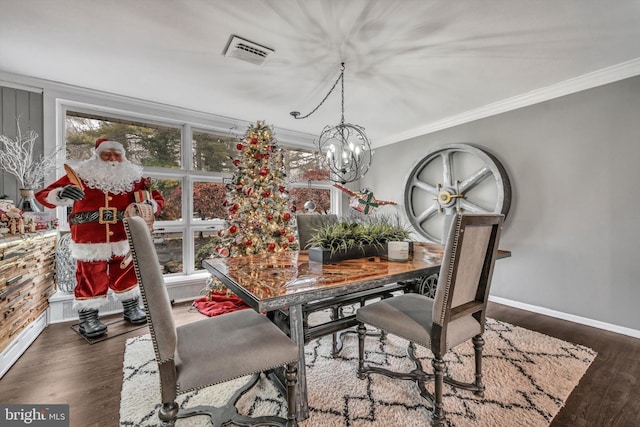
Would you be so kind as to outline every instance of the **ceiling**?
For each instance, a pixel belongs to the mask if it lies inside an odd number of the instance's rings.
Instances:
[[[618,0],[614,3],[598,0],[382,0],[378,1],[352,0],[0,0],[0,71],[34,77],[248,121],[263,120],[278,128],[318,135],[325,125],[340,123],[340,86],[310,118],[296,121],[289,113],[295,110],[307,114],[319,104],[339,76],[341,62],[345,62],[345,122],[362,125],[376,147],[457,123],[640,73],[640,1]],[[258,65],[222,55],[230,36],[234,34],[274,50],[263,65]]]

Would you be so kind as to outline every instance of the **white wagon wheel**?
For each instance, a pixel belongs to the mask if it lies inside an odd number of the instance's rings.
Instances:
[[[404,203],[407,216],[415,230],[431,242],[443,244],[451,216],[456,212],[488,213],[495,212],[507,215],[511,204],[511,188],[509,178],[502,164],[491,154],[470,144],[449,144],[435,148],[412,166],[405,180]]]

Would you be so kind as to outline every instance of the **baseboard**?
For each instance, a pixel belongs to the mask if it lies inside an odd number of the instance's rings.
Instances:
[[[0,355],[0,377],[1,379],[4,375],[47,326],[47,314],[46,312],[41,315],[18,335]]]
[[[629,336],[636,338],[640,338],[640,331],[625,327],[570,314],[549,309],[542,307],[519,302],[499,297],[489,296],[489,301],[508,306],[560,319],[617,333]]]
[[[184,276],[171,280],[171,278],[165,278],[165,281],[170,299],[176,302],[180,302],[192,300],[202,295],[206,280],[210,276],[206,275],[191,275],[187,281]],[[78,316],[76,311],[72,309],[73,303],[73,294],[60,292],[58,291],[49,298],[49,323],[59,323],[73,320],[77,320]],[[107,303],[99,309],[100,316],[122,312],[122,307],[119,301],[110,298]]]

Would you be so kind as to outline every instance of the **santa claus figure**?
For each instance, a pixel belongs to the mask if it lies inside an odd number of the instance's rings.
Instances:
[[[69,222],[72,242],[70,246],[71,256],[77,260],[74,308],[79,314],[79,331],[87,337],[97,337],[107,332],[107,326],[98,319],[99,307],[106,303],[109,289],[124,307],[124,319],[134,324],[146,323],[146,313],[140,308],[139,301],[140,292],[132,262],[122,262],[129,251],[129,247],[123,223],[126,209],[131,203],[140,202],[141,195],[145,195],[143,203],[150,204],[153,214],[157,214],[164,204],[164,200],[159,192],[150,189],[150,179],[142,177],[142,168],[126,159],[124,147],[118,142],[105,139],[97,139],[93,156],[75,168],[75,174],[66,175],[47,187],[36,193],[36,199],[46,207],[72,206]]]

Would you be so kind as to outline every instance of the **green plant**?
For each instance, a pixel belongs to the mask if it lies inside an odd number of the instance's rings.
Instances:
[[[393,217],[382,215],[378,215],[361,219],[345,220],[335,223],[326,224],[318,228],[307,242],[306,248],[313,247],[319,247],[330,249],[332,254],[341,251],[345,252],[350,250],[357,249],[364,251],[365,246],[370,245],[382,247],[389,241],[400,241],[407,240],[410,236],[410,228],[402,224],[397,216]]]

